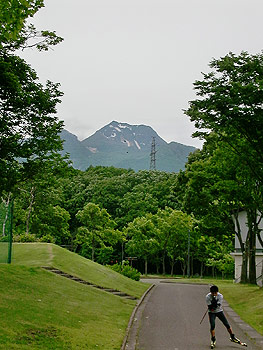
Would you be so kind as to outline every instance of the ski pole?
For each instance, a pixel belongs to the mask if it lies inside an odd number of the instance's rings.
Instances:
[[[201,324],[205,317],[208,311],[208,309],[207,309],[200,322],[200,324]]]

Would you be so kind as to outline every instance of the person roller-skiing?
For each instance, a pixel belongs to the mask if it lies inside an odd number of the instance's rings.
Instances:
[[[211,339],[211,349],[215,349],[214,348],[216,344],[215,331],[215,321],[218,316],[219,320],[223,323],[227,330],[230,335],[230,339],[231,341],[239,344],[244,346],[248,346],[246,344],[241,342],[240,340],[236,338],[224,314],[222,306],[223,300],[223,296],[220,292],[219,294],[218,288],[215,284],[210,287],[210,291],[211,292],[206,295],[206,301],[208,308],[208,312],[210,325]]]

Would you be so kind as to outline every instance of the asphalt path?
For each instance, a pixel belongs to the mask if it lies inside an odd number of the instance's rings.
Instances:
[[[205,296],[209,291],[209,285],[184,284],[159,281],[154,281],[155,285],[145,299],[137,313],[132,331],[134,340],[129,339],[125,349],[148,350],[199,350],[210,349],[210,336],[208,316],[207,314],[202,323],[200,322],[206,310]],[[262,349],[261,347],[257,347],[245,333],[239,325],[230,314],[224,309],[226,317],[231,325],[236,337],[247,343],[248,348],[230,342],[229,335],[226,329],[220,321],[216,318],[216,349],[226,350],[243,349]],[[143,281],[153,283],[151,279]],[[132,341],[136,343],[133,346]]]

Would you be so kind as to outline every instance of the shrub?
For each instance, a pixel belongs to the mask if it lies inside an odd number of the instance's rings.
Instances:
[[[41,243],[42,242],[49,243],[55,243],[56,241],[55,236],[54,238],[51,234],[47,234],[43,236],[40,238]]]
[[[130,266],[128,262],[124,261],[123,264],[119,264],[109,265],[108,266],[115,271],[122,274],[123,275],[134,280],[139,281],[141,276],[140,272],[136,269]]]
[[[25,234],[15,235],[13,237],[13,241],[16,242],[22,243],[31,242],[37,242],[39,241],[37,237],[35,236],[37,235],[31,234],[27,234],[23,233]]]

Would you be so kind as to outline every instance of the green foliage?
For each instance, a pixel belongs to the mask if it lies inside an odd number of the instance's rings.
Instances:
[[[143,259],[145,262],[145,273],[147,276],[147,263],[157,255],[158,255],[159,248],[157,238],[156,228],[152,220],[152,214],[148,214],[144,217],[137,217],[134,221],[129,223],[125,229],[125,233],[128,240],[126,244],[125,250],[128,255]]]
[[[47,30],[38,31],[32,24],[28,23],[28,18],[33,16],[38,10],[44,6],[44,0],[29,0],[25,1],[13,0],[0,1],[0,23],[1,27],[0,40],[0,52],[7,53],[15,50],[35,47],[40,51],[49,49],[49,47],[57,44],[63,40],[62,38],[57,36],[55,32],[51,32]]]
[[[74,230],[78,225],[75,216],[78,210],[82,210],[85,204],[89,202],[94,203],[107,210],[116,223],[118,228],[122,229],[131,221],[139,216],[143,216],[147,213],[156,213],[159,207],[163,209],[167,206],[174,208],[178,207],[175,190],[175,183],[176,175],[163,172],[140,171],[136,173],[130,170],[101,167],[91,167],[85,172],[76,171],[72,178],[69,178],[64,184],[65,201],[64,206],[71,215],[71,229]]]
[[[59,84],[48,81],[44,85],[39,82],[36,72],[21,58],[11,52],[30,46],[35,46],[42,50],[61,41],[54,33],[46,31],[38,33],[33,25],[27,25],[27,19],[35,14],[44,5],[42,0],[14,1],[7,0],[0,3],[0,110],[0,170],[1,176],[0,193],[14,191],[16,185],[27,178],[31,178],[37,171],[39,166],[45,159],[50,158],[62,148],[62,143],[58,134],[62,130],[63,123],[56,117],[56,106],[60,101],[62,94],[59,90]],[[28,45],[30,39],[36,42]]]
[[[205,212],[206,218],[213,209],[220,216],[224,215],[226,221],[230,219],[231,213],[235,218],[237,225],[239,209],[246,210],[248,220],[247,224],[249,233],[246,240],[242,239],[240,228],[235,232],[239,241],[242,253],[242,263],[241,282],[256,283],[255,246],[256,235],[262,243],[259,233],[259,224],[262,217],[263,207],[262,198],[263,170],[263,158],[261,150],[263,146],[262,118],[263,86],[263,54],[249,55],[246,51],[237,56],[232,53],[210,63],[211,72],[204,75],[204,79],[194,83],[199,98],[190,102],[190,106],[186,113],[200,130],[195,135],[203,137],[206,141],[202,158],[197,159],[189,165],[192,171],[194,167],[199,167],[199,177],[195,175],[194,191],[188,191],[188,194],[201,193],[201,198],[207,202]],[[219,263],[214,257],[210,259],[210,264],[224,270],[224,264]],[[248,255],[249,257],[249,275],[247,280]],[[229,230],[232,235],[233,229],[233,223]],[[202,189],[196,192],[198,186]],[[205,224],[204,214],[202,220]],[[189,203],[193,203],[190,197]]]
[[[16,235],[13,237],[13,241],[15,242],[22,243],[37,242],[40,240],[35,236],[37,235],[31,234],[27,234],[23,233],[25,234]]]
[[[0,169],[2,176],[0,194],[4,189],[7,191],[11,190],[16,183],[21,180],[21,177],[32,176],[37,168],[37,161],[43,160],[51,151],[55,152],[61,149],[62,144],[58,134],[62,127],[62,123],[54,114],[56,111],[56,104],[60,102],[59,97],[62,95],[58,89],[58,85],[47,81],[46,88],[38,82],[36,74],[29,65],[19,57],[11,55],[0,56],[0,79],[1,83],[0,96],[1,105],[0,110],[1,122],[0,127],[2,131],[0,139],[1,143],[0,160]],[[18,163],[18,159],[24,159],[22,163]]]
[[[77,218],[83,226],[79,227],[75,242],[78,246],[84,244],[92,247],[92,255],[91,257],[94,262],[95,256],[95,249],[97,245],[101,246],[108,243],[113,245],[119,239],[118,235],[114,231],[115,222],[110,218],[110,216],[105,209],[100,209],[99,206],[93,203],[89,203],[84,206],[83,210],[78,211],[76,215]]]
[[[43,235],[39,240],[40,242],[47,243],[56,243],[56,238],[54,237],[50,234],[45,234],[47,235]]]
[[[14,1],[7,0],[0,2],[0,19],[1,29],[0,42],[1,44],[0,49],[3,45],[17,40],[21,31],[25,26],[25,22],[28,17],[32,17],[40,8],[44,6],[43,0],[38,0],[20,1],[16,0]]]
[[[97,258],[97,262],[103,265],[109,264],[111,262],[113,253],[113,247],[111,246],[103,246],[98,249]]]
[[[141,276],[140,272],[136,269],[130,266],[128,261],[123,261],[123,263],[121,264],[116,264],[107,266],[109,267],[113,270],[125,276],[134,280],[139,281]]]
[[[222,278],[223,278],[228,275],[229,276],[233,276],[234,274],[234,261],[230,254],[219,254],[216,252],[215,256],[211,258],[208,258],[207,261],[206,265],[215,268],[222,273]]]
[[[186,113],[200,130],[195,135],[206,138],[211,130],[219,135],[221,139],[226,140],[231,147],[233,152],[237,154],[241,163],[250,170],[251,174],[262,183],[263,179],[263,174],[262,170],[263,158],[261,150],[263,147],[263,124],[262,115],[263,109],[262,105],[263,97],[263,54],[250,55],[246,52],[236,55],[230,52],[228,55],[219,59],[213,59],[210,64],[211,72],[203,75],[203,80],[194,82],[195,89],[199,98],[190,102],[190,106]],[[242,142],[238,142],[238,148],[236,142],[237,140]]]

